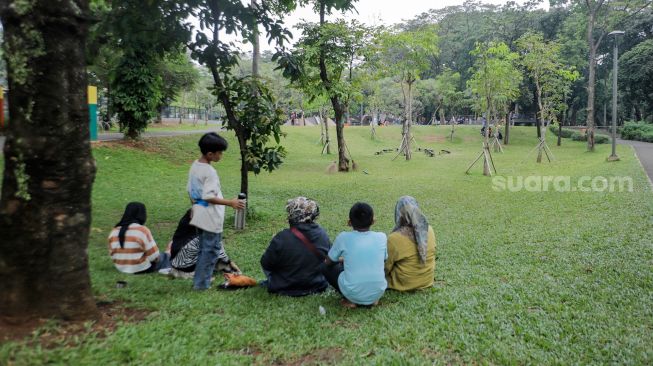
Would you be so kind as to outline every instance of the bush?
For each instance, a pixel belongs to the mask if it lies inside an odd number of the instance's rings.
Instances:
[[[609,143],[610,139],[606,136],[605,135],[595,134],[594,138],[595,144],[604,144]],[[586,133],[582,133],[574,131],[571,137],[573,141],[587,141],[587,137]]]
[[[635,140],[649,142],[653,142],[653,124],[649,124],[642,122],[626,122],[624,126],[621,130],[621,135],[623,139],[631,140]]]
[[[561,136],[564,138],[571,138],[575,131],[568,129],[563,128],[561,131]],[[553,124],[549,126],[549,130],[555,135],[558,136],[559,128],[558,124]]]

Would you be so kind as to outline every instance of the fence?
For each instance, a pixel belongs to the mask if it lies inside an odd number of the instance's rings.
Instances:
[[[174,106],[168,106],[163,108],[161,115],[162,118],[171,118],[186,120],[221,120],[222,116],[219,110],[199,108],[194,108]]]

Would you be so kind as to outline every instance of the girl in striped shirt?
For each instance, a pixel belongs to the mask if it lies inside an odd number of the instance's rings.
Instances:
[[[160,253],[149,229],[144,225],[147,217],[145,205],[139,202],[131,202],[126,207],[122,219],[117,224],[108,237],[109,252],[115,266],[120,272],[132,274],[147,273],[166,269],[170,268],[169,253]]]

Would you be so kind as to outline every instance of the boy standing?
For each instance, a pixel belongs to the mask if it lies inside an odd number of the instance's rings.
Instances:
[[[359,202],[354,204],[350,210],[348,225],[352,226],[354,231],[340,233],[336,238],[333,246],[329,252],[326,260],[327,268],[324,274],[330,284],[344,296],[343,305],[349,307],[355,307],[359,305],[375,305],[383,294],[387,286],[384,271],[384,262],[387,257],[387,238],[385,233],[370,231],[370,227],[374,222],[372,207],[366,203]],[[343,265],[338,263],[342,257]]]
[[[227,141],[216,133],[212,132],[204,135],[200,138],[198,145],[202,154],[200,158],[194,162],[190,168],[187,189],[193,205],[192,210],[192,218],[190,224],[198,228],[200,238],[198,259],[193,280],[193,290],[205,290],[209,288],[213,272],[221,247],[223,226],[225,210],[225,206],[229,206],[235,209],[241,209],[245,207],[245,202],[236,198],[229,200],[223,198],[219,179],[216,170],[211,166],[211,162],[217,162],[221,160],[223,153],[228,147]]]

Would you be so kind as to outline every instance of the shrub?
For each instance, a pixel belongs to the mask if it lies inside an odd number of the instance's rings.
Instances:
[[[653,124],[649,124],[642,122],[626,122],[624,126],[621,130],[621,135],[623,139],[634,140],[649,142],[653,142]]]
[[[572,138],[575,133],[577,133],[573,130],[564,128],[561,131],[561,136],[564,138]],[[549,126],[550,131],[555,135],[558,136],[559,128],[558,130],[558,125],[554,124],[553,124]]]
[[[574,131],[571,137],[573,141],[587,141],[587,137],[586,133],[582,133]],[[608,137],[604,135],[596,134],[595,134],[594,138],[595,144],[605,144],[609,142],[610,141]]]

